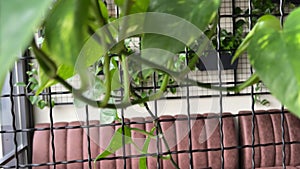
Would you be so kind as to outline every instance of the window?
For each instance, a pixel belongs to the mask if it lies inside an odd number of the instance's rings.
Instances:
[[[26,157],[32,157],[27,154],[31,152],[28,148],[29,143],[30,145],[31,131],[23,131],[19,129],[32,128],[29,124],[33,124],[32,113],[32,107],[29,103],[26,97],[24,87],[14,85],[18,82],[22,82],[26,80],[26,67],[28,59],[23,58],[16,62],[11,72],[11,76],[9,73],[3,86],[0,101],[0,133],[1,131],[0,140],[0,165],[7,164],[14,164],[16,159],[15,158],[15,145],[14,141],[15,137],[18,145],[17,150],[20,164],[25,164],[28,159]],[[13,121],[12,110],[15,116],[15,122],[13,126]],[[14,126],[17,130],[17,132],[14,132]],[[12,109],[12,105],[15,107]],[[13,93],[11,94],[11,89]],[[12,84],[13,88],[11,88]]]

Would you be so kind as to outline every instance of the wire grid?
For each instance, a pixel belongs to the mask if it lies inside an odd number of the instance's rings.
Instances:
[[[86,117],[85,125],[79,126],[53,128],[53,108],[51,105],[49,110],[50,122],[50,128],[44,128],[22,127],[18,126],[16,119],[15,104],[15,98],[25,96],[25,93],[18,93],[14,88],[13,73],[9,73],[9,83],[10,89],[9,93],[2,93],[1,98],[10,98],[11,107],[9,111],[12,118],[11,123],[11,130],[3,130],[1,127],[1,135],[9,133],[13,133],[14,150],[12,160],[1,163],[0,168],[26,168],[42,166],[51,166],[55,169],[57,165],[62,164],[80,163],[89,162],[89,168],[92,168],[91,147],[91,141],[87,134],[88,158],[69,161],[56,161],[55,153],[56,149],[54,143],[54,130],[85,128],[89,134],[90,129],[97,127],[113,126],[120,125],[123,129],[126,124],[122,113],[122,123],[118,124],[114,123],[110,124],[90,125],[89,110],[87,106],[85,111]],[[285,130],[284,126],[285,118],[285,111],[283,105],[280,113],[281,117],[282,140],[281,142],[261,144],[255,144],[255,139],[254,131],[256,126],[255,123],[256,116],[254,106],[255,101],[253,100],[254,91],[253,87],[249,89],[252,99],[252,106],[251,104],[252,113],[247,114],[223,115],[222,109],[223,105],[222,100],[223,94],[218,92],[219,98],[219,104],[220,110],[219,115],[209,118],[218,118],[221,124],[223,119],[228,117],[251,116],[252,118],[252,144],[243,146],[231,147],[224,147],[223,138],[223,128],[222,124],[219,129],[221,134],[220,148],[212,149],[192,149],[191,136],[191,131],[188,135],[189,139],[189,150],[179,152],[175,151],[163,153],[164,154],[173,154],[188,153],[190,161],[190,168],[196,168],[193,164],[193,152],[222,151],[221,160],[221,168],[224,169],[224,157],[223,155],[225,150],[241,149],[252,148],[252,169],[255,165],[255,147],[263,147],[273,145],[283,145],[282,153],[283,159],[281,168],[286,169],[285,160],[285,145],[300,144],[299,142],[285,142]],[[39,164],[34,164],[30,163],[30,155],[25,160],[20,158],[20,151],[18,148],[19,144],[17,140],[18,133],[32,133],[36,131],[49,131],[49,129],[52,136],[51,142],[52,156],[52,162]],[[195,118],[191,117],[189,101],[194,92],[197,93],[197,90],[190,86],[184,86],[186,89],[186,101],[188,104],[187,111],[188,119],[182,119],[189,121],[208,117]],[[140,157],[140,156],[128,155],[125,152],[124,137],[122,137],[123,147],[123,155],[115,157],[109,157],[102,160],[117,159],[124,159],[124,168],[126,168],[126,159],[131,158]],[[210,80],[221,85],[225,82],[232,80],[232,77],[227,79],[222,76],[223,71],[220,70],[213,72],[218,77]],[[253,73],[250,66],[244,67],[239,65],[238,71],[242,72],[242,73],[247,72],[245,76],[238,77],[241,79],[245,79]],[[200,74],[206,74],[203,72],[193,72],[187,76],[194,76],[198,79],[198,73],[203,79],[208,78]],[[50,100],[56,93],[51,89],[44,93]],[[280,2],[280,17],[282,21],[284,18],[284,10],[282,0]],[[158,162],[161,154],[162,153],[158,152],[154,154],[146,154],[141,156],[152,156],[156,154]],[[154,75],[153,86],[153,90],[156,90],[157,86],[156,79],[158,78]],[[244,55],[240,60],[241,63],[249,64]],[[154,109],[154,114],[157,115],[157,103]],[[163,123],[163,120],[159,120],[157,124]],[[147,121],[144,123],[153,123],[152,119],[151,121]],[[250,12],[249,14],[251,17],[251,6],[249,5]],[[160,168],[160,164],[159,161],[156,165]],[[243,7],[247,8],[247,5],[243,3]],[[28,152],[32,147],[27,147]],[[269,112],[261,114],[273,114]],[[251,3],[251,0],[249,2],[245,1],[245,3]],[[251,27],[251,21],[248,26]],[[189,125],[189,132],[191,128]]]
[[[238,7],[245,11],[250,8],[248,6],[248,1],[244,0],[234,1],[228,0],[224,0],[221,5],[220,12],[220,29],[224,29],[230,32],[234,33],[234,24],[233,22],[235,17],[233,8]],[[238,61],[238,65],[236,70],[222,70],[223,79],[223,83],[227,86],[231,86],[239,84],[243,82],[248,79],[251,75],[250,68],[250,64],[245,53]],[[197,69],[190,72],[190,77],[198,81],[205,83],[218,83],[218,71],[201,71]],[[50,88],[56,94],[52,97],[57,105],[64,104],[73,104],[73,99],[71,94],[65,94],[67,91],[63,86],[59,84]],[[193,97],[210,97],[216,95],[216,92],[212,90],[196,87],[189,88],[192,90],[191,95]],[[173,84],[170,87],[174,88],[175,87],[177,92],[173,95],[170,91],[164,98],[167,99],[172,99],[181,98],[186,93],[184,89],[182,84]],[[110,16],[117,17],[118,10],[114,4],[113,0],[107,0],[106,3],[109,10]],[[140,44],[139,38],[131,38],[129,45],[133,51],[139,52]],[[143,82],[143,91],[153,91],[153,77],[149,77],[148,81]],[[223,93],[228,96],[245,95],[250,95],[250,88],[247,88],[239,93],[229,92]],[[254,93],[261,94],[267,94],[270,92],[263,86],[258,90]],[[79,78],[75,78],[68,80],[74,85],[79,84]],[[247,20],[246,15],[235,18],[237,19],[242,18]],[[249,26],[245,25],[245,34],[247,31],[248,27]],[[64,94],[58,94],[62,92]],[[159,84],[156,86],[159,87]],[[285,8],[289,9],[288,7]]]

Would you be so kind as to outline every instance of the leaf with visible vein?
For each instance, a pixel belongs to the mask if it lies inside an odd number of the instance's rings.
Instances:
[[[69,0],[67,1],[59,1],[56,5],[52,11],[51,15],[46,19],[45,28],[45,39],[42,46],[43,51],[54,61],[58,68],[57,74],[64,79],[67,79],[73,76],[74,72],[74,68],[78,57],[81,50],[88,36],[87,32],[88,26],[87,28],[88,17],[89,1],[75,0]],[[55,81],[48,78],[41,68],[39,71],[40,81],[40,87],[37,93],[40,93],[44,89],[56,83]]]
[[[249,44],[248,50],[248,54],[250,61],[256,72],[260,78],[273,95],[293,113],[300,118],[300,47],[300,22],[299,18],[300,14],[300,7],[292,12],[290,14],[287,18],[282,29],[274,29],[273,25],[277,25],[281,22],[278,20],[271,24],[267,24],[259,30],[258,28]]]
[[[112,137],[112,138],[107,148],[100,154],[95,158],[94,162],[96,162],[96,161],[106,157],[114,153],[119,149],[123,147],[122,138],[125,137],[125,143],[123,144],[129,144],[133,142],[131,136],[131,131],[129,127],[125,126],[124,127],[124,135],[123,137],[123,132],[122,128],[117,129],[117,130]]]

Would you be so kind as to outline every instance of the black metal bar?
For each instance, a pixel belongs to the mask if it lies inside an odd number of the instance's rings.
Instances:
[[[22,97],[31,95],[35,95],[32,93],[26,94],[18,93],[14,93],[12,77],[12,71],[10,74],[10,88],[11,86],[10,94],[1,95],[0,98],[10,98],[12,106],[11,108],[12,122],[12,130],[8,130],[0,131],[0,134],[6,133],[10,133],[14,134],[14,150],[9,158],[5,159],[5,162],[1,163],[0,168],[26,168],[42,166],[50,166],[56,169],[56,165],[62,164],[81,163],[88,162],[90,169],[92,168],[92,163],[89,131],[91,127],[110,126],[121,126],[123,134],[122,138],[123,150],[123,154],[119,156],[104,158],[100,160],[107,160],[124,159],[124,168],[126,168],[126,159],[147,156],[157,156],[157,167],[160,168],[161,155],[173,154],[188,153],[190,162],[190,168],[193,169],[193,153],[197,152],[222,151],[221,160],[221,168],[224,168],[224,150],[243,149],[252,149],[252,168],[255,168],[255,148],[258,147],[273,146],[282,145],[282,168],[286,169],[286,155],[285,150],[287,145],[296,144],[300,144],[299,141],[291,142],[285,141],[285,134],[289,131],[285,128],[286,118],[286,110],[284,110],[284,106],[281,107],[281,111],[275,112],[268,112],[257,114],[255,114],[255,107],[254,94],[256,94],[253,87],[251,87],[251,93],[229,94],[224,94],[221,92],[217,95],[191,96],[190,87],[189,85],[183,85],[187,90],[186,96],[171,96],[160,98],[169,100],[176,99],[186,99],[187,107],[187,118],[175,119],[178,120],[188,120],[188,124],[189,150],[161,152],[158,129],[156,132],[157,136],[157,152],[152,154],[130,155],[126,154],[124,128],[126,124],[135,124],[131,122],[125,122],[124,110],[121,111],[122,120],[120,123],[108,124],[90,125],[89,118],[88,107],[86,107],[86,114],[87,112],[86,122],[87,122],[85,126],[76,126],[54,127],[53,116],[53,108],[50,104],[50,127],[46,128],[34,128],[32,118],[29,126],[24,129],[17,129],[17,119],[14,101],[15,97]],[[75,129],[77,128],[87,128],[88,158],[82,160],[60,161],[56,161],[55,157],[54,130],[69,129]],[[17,136],[25,132],[29,132],[28,136],[35,131],[42,131],[44,130],[50,130],[51,134],[51,138],[52,158],[53,162],[34,164],[30,161],[26,164],[19,164],[20,162],[19,155],[26,150],[30,151],[32,147],[30,139],[27,146],[23,147],[20,151],[20,145],[18,147]],[[220,148],[200,149],[192,149],[192,144],[191,137],[192,137],[190,120],[195,119],[210,119],[212,118],[219,119],[220,127]],[[250,145],[225,147],[223,141],[223,118],[238,117],[240,116],[251,116],[252,131],[251,132],[252,141]],[[264,115],[267,114],[281,114],[281,127],[282,133],[281,138],[281,142],[273,142],[262,144],[255,144],[256,140],[255,136],[256,124],[256,116]],[[219,97],[220,114],[208,117],[200,117],[194,118],[190,117],[191,110],[190,99],[195,98],[205,98],[209,97]],[[252,99],[251,106],[251,113],[240,115],[241,114],[227,115],[223,115],[223,97],[226,96],[237,96],[250,95]],[[232,7],[233,15],[219,15],[219,21],[223,17],[231,17],[234,24],[236,17],[249,17],[249,28],[253,28],[253,17],[258,17],[258,15],[252,15],[252,1],[248,0],[249,10],[249,14],[245,15],[234,15],[235,5],[235,0],[232,0]],[[234,69],[234,82],[222,82],[222,77],[221,75],[222,71],[219,67],[218,74],[219,82],[215,84],[221,86],[231,84],[235,85],[239,83],[237,77],[237,73]],[[52,92],[50,88],[47,92],[40,94],[47,97],[51,102],[53,95],[63,94],[70,94],[70,92]],[[288,15],[284,11],[284,0],[280,0],[280,14],[276,14],[280,17],[281,25],[283,22],[284,16]],[[148,89],[153,89],[156,91],[158,88],[156,75],[154,74],[153,87],[142,87],[141,90]],[[8,166],[2,165],[14,158],[16,158],[16,164],[13,166]],[[158,113],[158,101],[154,101],[154,106],[156,118]],[[25,58],[21,58],[22,61],[33,59],[32,57],[27,57]],[[170,121],[167,119],[163,120],[155,119],[153,120],[158,120],[157,124],[164,121]],[[61,105],[72,104],[71,102],[69,103],[56,103],[56,105]],[[233,34],[235,30],[235,26],[233,23]],[[218,34],[218,42],[220,39],[219,31]],[[220,31],[220,24],[219,24],[217,29]],[[267,92],[262,92],[262,94],[270,94]],[[152,123],[152,121],[147,121],[144,123]],[[27,157],[31,157],[30,152]],[[253,71],[251,67],[251,75]]]
[[[160,161],[160,156],[157,154],[160,154],[159,133],[158,126],[160,125],[160,121],[158,120],[157,122],[156,131],[155,130],[156,134],[156,145],[157,153],[156,151],[157,155],[157,168],[159,169],[161,168]],[[156,93],[157,85],[156,77],[156,73],[154,71],[153,78],[153,87],[154,93]],[[154,107],[155,119],[153,119],[154,121],[158,119],[158,115],[157,112],[158,112],[157,108],[158,108],[157,104],[157,100],[155,100],[154,103]]]
[[[237,69],[235,69],[233,70],[234,80],[234,85],[237,86],[238,84],[237,71]]]
[[[182,99],[186,99],[186,96],[165,96],[167,97],[163,97],[157,100],[169,100]],[[252,94],[248,93],[241,93],[235,94],[227,93],[222,95],[228,97],[241,96],[249,96]],[[204,98],[219,97],[218,93],[213,95],[201,95],[193,96],[189,96],[189,98]],[[54,105],[58,106],[67,105],[72,105],[75,103],[71,102],[65,102],[61,103],[55,103]],[[267,92],[254,92],[254,94],[268,94],[268,95],[271,93]]]
[[[123,168],[126,169],[127,162],[126,159],[126,151],[125,136],[125,119],[124,114],[124,110],[122,107],[121,112],[122,126],[121,124],[122,132],[122,143],[123,157],[122,155],[123,159]]]
[[[57,127],[53,127],[53,130],[74,129],[83,128],[83,129],[88,128],[92,128],[108,126],[115,126],[122,125],[122,123],[111,123],[113,124],[108,124],[90,125],[71,126]],[[5,133],[24,132],[28,132],[41,131],[50,130],[50,127],[46,127],[48,128],[34,128],[24,129],[10,130],[0,131],[0,134]],[[243,116],[252,116],[252,112],[249,113],[241,114],[227,114],[222,116],[224,120],[224,118],[233,118]],[[220,115],[213,115],[206,117],[207,116],[199,117],[190,117],[191,120],[210,119],[216,119],[220,118]],[[267,115],[272,115],[279,114],[283,113],[281,111],[275,112],[271,112],[265,111],[267,112],[261,112],[258,114],[256,114],[256,116]],[[152,121],[147,121],[139,123],[140,122],[125,122],[126,125],[133,124],[140,124],[151,123],[154,121],[150,120]],[[164,122],[173,121],[175,120],[163,119],[164,120],[159,119],[160,122]],[[177,118],[178,121],[188,120],[188,118]],[[284,113],[287,113],[286,109]]]
[[[224,169],[224,144],[223,121],[223,96],[222,91],[219,91],[219,115],[220,113],[219,121],[220,127],[219,125],[220,138],[221,156],[220,158],[221,162],[221,169]],[[218,16],[217,31],[217,51],[218,60],[217,58],[218,75],[219,87],[222,87],[222,63],[220,57],[220,51],[219,51],[221,47],[221,36],[220,32],[221,32],[220,22],[220,18]],[[218,15],[220,12],[220,8],[218,11]]]
[[[10,113],[11,111],[12,121],[12,125],[13,131],[15,131],[17,130],[16,123],[15,107],[13,106],[15,106],[14,101],[14,99],[11,95],[10,99],[11,105],[11,109]],[[15,161],[16,167],[18,169],[19,167],[18,149],[17,134],[16,132],[15,132],[13,134],[14,150],[14,154],[16,162]],[[13,72],[10,72],[9,80],[10,90],[10,94],[12,95],[14,91],[13,80]]]
[[[71,94],[71,92],[67,91],[63,91],[61,92],[57,92],[45,93],[43,92],[38,95],[41,96],[47,96],[51,94],[52,95],[56,95],[67,94]],[[26,96],[26,97],[30,96],[34,96],[36,94],[34,93],[21,93],[19,94],[14,94],[11,96],[16,97],[22,97]],[[0,97],[10,97],[10,95],[8,94],[3,94],[5,95],[1,95]]]
[[[26,122],[26,128],[34,128],[34,122],[33,107],[29,100],[28,99],[24,99],[24,104],[26,115],[25,114]],[[22,63],[22,72],[23,78],[26,84],[28,84],[28,77],[26,73],[26,72],[30,70],[30,68],[29,64],[31,60],[32,59],[26,59],[26,57],[30,56],[30,50],[26,50],[26,51],[22,58],[24,59]],[[27,151],[27,161],[30,165],[32,162],[32,156],[33,138],[33,132],[29,132],[28,134],[27,132],[27,146],[28,144]],[[31,167],[28,168],[31,169]]]
[[[285,145],[286,147],[285,142],[285,130],[284,126],[285,120],[284,106],[282,106],[281,109],[281,122],[282,138],[282,168],[285,169],[286,169],[286,165],[285,160],[286,162]],[[282,27],[283,27],[284,19],[284,0],[280,0],[280,5],[279,3],[280,7],[279,6],[280,13],[280,22]]]
[[[50,92],[52,93],[46,92],[40,93],[39,96],[47,96],[51,94],[52,96],[55,95],[71,94],[71,92],[67,91],[60,91],[62,92],[56,91],[58,92]],[[32,93],[22,93],[18,94],[14,94],[11,96],[16,97],[24,97],[33,96],[36,94]],[[244,82],[235,81],[237,82],[222,82],[222,85],[235,85],[243,83]],[[228,93],[227,96],[237,96],[250,95],[250,93],[242,93],[232,94]],[[140,90],[152,89],[155,87],[149,87],[143,86],[145,87],[139,87],[133,89]],[[55,103],[55,105],[66,105],[73,104],[73,102],[63,102],[59,103]],[[199,95],[197,96],[190,96],[193,97],[199,98],[206,97],[210,97],[214,95]],[[176,85],[169,85],[168,88],[173,87],[185,87],[188,85],[180,85],[182,86]],[[255,92],[255,94],[270,94],[270,92]],[[5,94],[0,96],[1,98],[10,97],[10,94]],[[182,97],[171,96],[169,97],[162,97],[165,98],[169,99],[176,98],[180,98]],[[214,85],[219,85],[219,83],[211,83]],[[156,86],[156,90],[157,89],[161,86]],[[115,96],[116,98],[120,98],[119,96]]]
[[[122,137],[122,149],[123,153],[122,151],[123,165],[123,169],[126,169],[127,162],[126,159],[126,150],[125,133],[125,123],[124,110],[122,107],[121,112],[121,121]],[[121,64],[119,64],[120,76],[120,81],[122,85],[124,81],[124,80],[128,80],[126,79],[122,79],[124,78],[123,75],[124,68],[122,68]],[[122,87],[120,90],[121,94],[121,98],[125,97],[124,96],[124,90]]]
[[[122,123],[110,123],[112,124],[108,124],[90,125],[71,126],[57,127],[53,127],[53,130],[74,129],[83,128],[83,129],[88,128],[92,128],[108,126],[115,126],[122,125]],[[48,128],[34,128],[24,129],[10,130],[0,131],[0,134],[5,133],[23,132],[27,132],[40,131],[50,130],[50,127],[46,127]],[[222,116],[224,120],[224,118],[233,118],[243,116],[252,116],[252,112],[249,113],[241,114],[226,114]],[[212,116],[194,117],[190,117],[191,120],[210,119],[216,119],[220,118],[220,115],[210,115]],[[256,114],[256,116],[267,115],[271,115],[282,114],[282,112],[281,111],[275,112],[271,112],[265,111],[267,112],[261,112],[258,114]],[[133,124],[140,124],[151,123],[154,121],[150,120],[152,121],[138,122],[125,122],[126,125]],[[164,120],[159,119],[160,122],[175,121],[171,119],[162,119]],[[178,121],[188,120],[188,118],[177,118]],[[285,114],[288,113],[285,109]]]
[[[85,106],[86,118],[86,123],[87,129],[86,127],[87,133],[87,140],[88,156],[88,163],[89,169],[92,169],[92,164],[91,149],[90,134],[90,129],[89,116],[89,112],[88,105]]]
[[[251,86],[251,106],[252,116],[251,123],[252,127],[251,131],[252,147],[252,157],[251,161],[252,165],[252,169],[256,168],[255,167],[255,146],[254,148],[255,140],[255,126],[256,122],[255,109],[255,103],[254,92],[254,88],[255,87]],[[249,15],[248,19],[249,25],[249,32],[250,32],[253,26],[252,19],[252,0],[250,0],[248,1]],[[251,66],[250,70],[252,76],[253,73],[253,68]]]
[[[281,113],[281,122],[282,138],[282,165],[283,169],[286,169],[286,163],[285,165],[286,158],[285,149],[286,145],[285,140],[285,130],[284,126],[285,120],[285,113],[284,106],[282,106]]]
[[[51,103],[50,101],[50,105],[49,103],[50,110],[49,108],[50,113],[49,111],[50,121],[50,126],[51,142],[52,156],[52,160],[54,164],[53,167],[55,169],[56,169],[56,165],[55,161],[56,162],[55,148],[55,144],[54,140],[55,142],[54,138],[55,140],[54,132],[53,128],[54,128],[53,111],[53,107]],[[51,101],[52,98],[51,99],[51,94],[47,97],[49,97],[49,100]],[[51,88],[50,89],[49,87],[48,92],[51,93]]]
[[[78,160],[62,161],[58,161],[54,163],[52,162],[47,163],[31,164],[26,164],[24,165],[20,164],[19,167],[22,168],[32,167],[45,166],[50,166],[64,164],[81,163],[88,162],[88,159],[84,159],[82,160]],[[245,145],[241,146],[229,146],[224,147],[224,151],[225,150],[244,149],[251,148],[254,146],[252,145]],[[194,149],[193,148],[192,153],[201,152],[206,152],[221,151],[221,148],[208,148],[204,149]],[[273,147],[275,146],[282,145],[282,142],[271,142],[273,143],[255,144],[254,147],[264,147],[270,146]],[[149,157],[157,155],[157,153],[148,153],[147,154],[131,155],[125,157],[127,158],[129,158],[146,157],[144,156]],[[159,155],[176,154],[188,153],[191,151],[189,150],[182,150],[180,151],[173,151],[161,153],[159,153]],[[107,157],[100,160],[112,160],[125,158],[122,156],[116,156],[114,157]],[[300,142],[298,141],[294,141],[292,142],[286,142],[287,145],[298,144],[300,145]],[[17,166],[8,166],[0,165],[0,168],[14,168]]]
[[[125,119],[124,114],[124,110],[122,107],[121,112],[121,118],[122,122],[121,120],[122,135],[122,147],[123,153],[122,151],[123,155],[123,168],[126,169],[127,162],[126,159],[126,149],[125,134]],[[121,90],[121,95],[123,98],[123,90]],[[121,77],[121,83],[122,81],[122,75]]]
[[[243,83],[245,81],[238,81],[234,82],[235,81],[231,82],[222,82],[222,85],[235,85]],[[144,86],[142,87],[136,87],[133,89],[139,90],[152,89],[155,87],[153,86]],[[172,88],[177,87],[186,87],[187,85],[192,86],[196,86],[194,85],[184,84],[182,85],[168,85],[169,89],[171,86]],[[202,83],[207,85],[209,84],[210,85],[219,85],[219,82],[215,82],[211,83]],[[160,88],[160,86],[158,85],[156,85],[156,89]],[[223,50],[219,50],[220,52]]]
[[[194,168],[193,161],[192,144],[192,134],[191,129],[192,131],[191,123],[190,100],[190,90],[189,85],[186,85],[186,91],[187,89],[186,98],[187,107],[188,123],[188,138],[189,138],[188,140],[189,152],[190,150],[189,155],[190,165],[190,169],[193,169]],[[186,52],[186,66],[188,63],[188,48],[185,48]],[[189,78],[189,76],[187,73],[186,77]]]
[[[236,14],[235,5],[235,0],[232,0],[232,4],[231,2],[232,8],[232,14],[231,19],[232,17],[232,24],[233,28],[232,32],[233,30],[233,35],[237,34],[236,33],[236,23],[235,25],[237,16],[234,14]]]
[[[234,17],[260,17],[264,15],[265,14],[250,14],[252,15],[248,14],[235,14]],[[221,18],[230,18],[233,16],[230,14],[223,14],[218,16]],[[280,16],[280,14],[271,14],[275,16]],[[284,16],[286,16],[289,14],[285,13]]]

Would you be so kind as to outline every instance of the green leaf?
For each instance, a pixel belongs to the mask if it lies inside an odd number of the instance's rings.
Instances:
[[[55,106],[55,101],[52,99],[50,103],[49,105],[48,103],[49,107],[51,103],[52,108],[53,107]]]
[[[177,0],[173,1],[165,0],[151,0],[148,12],[158,12],[170,14],[174,15],[187,20],[188,21],[189,21],[195,25],[200,29],[204,29],[215,17],[220,4],[220,0],[210,0],[212,1],[200,0],[197,1],[193,0]]]
[[[94,162],[96,162],[96,161],[106,157],[111,154],[116,152],[119,149],[123,147],[122,138],[122,137],[125,137],[125,144],[129,144],[133,142],[131,136],[131,131],[129,127],[125,126],[124,127],[124,136],[123,136],[123,132],[122,127],[118,129],[117,130],[114,134],[107,148],[100,154],[95,158]]]
[[[146,12],[148,8],[150,1],[151,0],[115,0],[115,4],[120,7],[121,11],[121,15],[124,15],[125,12],[127,15],[137,13]]]
[[[140,157],[139,162],[139,169],[147,169],[147,158],[145,157]],[[147,137],[147,139],[148,139],[148,138]]]
[[[114,0],[115,4],[120,7],[121,7],[125,4],[125,0]]]
[[[117,69],[113,69],[111,70],[110,71],[111,85],[111,89],[112,91],[117,90],[119,90],[122,86],[120,78],[119,70]]]
[[[151,74],[152,76],[155,70],[153,69],[147,68],[147,67],[143,69],[142,72],[142,78],[145,80],[149,78],[150,78]]]
[[[53,10],[53,11],[46,21],[45,28],[45,40],[43,45],[47,45],[48,52],[52,59],[53,60],[57,61],[57,63],[72,66],[74,67],[75,64],[80,51],[84,43],[87,38],[87,21],[88,17],[87,12],[89,5],[89,1],[76,0],[66,1],[63,0],[58,3]]]
[[[267,99],[263,99],[261,102],[261,104],[265,106],[269,106],[270,104],[270,103]]]
[[[109,124],[113,122],[115,119],[116,121],[115,117],[116,119],[117,110],[115,109],[101,109],[100,116],[100,120],[101,124]]]
[[[109,14],[108,10],[105,5],[103,1],[102,0],[98,0],[99,6],[100,4],[100,10],[102,11],[100,11],[104,19],[107,20],[109,19]]]
[[[3,82],[8,72],[11,68],[18,57],[22,51],[26,49],[30,42],[33,37],[33,33],[40,23],[43,18],[43,14],[45,14],[48,8],[53,1],[51,0],[0,0],[0,20],[1,24],[0,31],[0,63],[3,63],[0,70],[0,91],[2,88]]]
[[[36,78],[32,77],[31,77],[27,80],[30,82],[34,84],[38,84],[38,82]]]
[[[144,145],[142,149],[142,152],[145,154],[149,153],[148,152],[148,148],[151,140],[151,136],[149,134],[148,136],[145,140]],[[147,158],[145,155],[144,157],[140,157],[139,162],[139,168],[142,169],[147,169]],[[155,127],[151,129],[150,134],[153,135],[155,130]]]
[[[18,82],[13,86],[26,87],[26,84],[23,82]]]
[[[39,96],[29,96],[29,99],[32,105],[36,104],[38,102],[39,98]]]
[[[29,89],[33,91],[37,90],[39,86],[40,85],[32,83],[29,85]]]
[[[37,102],[37,106],[41,109],[43,109],[46,105],[45,101],[44,100],[40,100]]]
[[[250,60],[257,73],[265,85],[277,99],[283,103],[292,112],[300,118],[300,58],[300,22],[299,18],[300,14],[300,8],[291,13],[287,18],[283,30],[272,29],[274,24],[267,24],[256,31],[253,38],[250,42],[248,50]]]
[[[177,89],[175,87],[171,87],[170,90],[170,91],[172,94],[176,94]]]
[[[42,92],[45,89],[53,85],[57,84],[57,81],[53,80],[50,80],[50,78],[44,72],[42,69],[39,69],[39,85],[40,83],[38,90],[37,89],[36,94],[38,94]],[[58,69],[57,74],[64,79],[67,79],[73,76],[74,74],[74,69],[69,66],[65,65],[61,65]]]
[[[236,51],[233,58],[232,59],[231,63],[233,63],[242,53],[246,51],[253,36],[256,32],[261,30],[262,28],[263,30],[267,28],[271,30],[270,31],[274,30],[279,31],[280,29],[280,23],[278,19],[274,16],[270,15],[263,15],[257,22],[257,23],[252,30],[248,33],[246,37],[240,45]]]
[[[150,0],[130,0],[132,1],[132,5],[130,10],[130,14],[138,13],[142,12],[146,12],[149,6],[150,2]]]
[[[31,70],[26,72],[26,74],[30,76],[35,75],[39,74],[38,73],[36,69],[34,68]]]
[[[145,155],[144,157],[140,157],[139,162],[139,169],[147,169],[147,158]],[[142,151],[142,152],[146,154],[148,153],[148,149],[151,139],[151,138],[152,137],[148,136],[145,141]]]
[[[169,14],[177,16],[190,22],[195,25],[198,29],[203,30],[207,27],[208,24],[212,22],[216,15],[220,4],[220,0],[209,0],[211,1],[203,0],[196,0],[198,1],[192,0],[151,0],[149,7],[148,12],[157,12]],[[184,47],[188,44],[183,44],[183,43],[170,37],[162,35],[154,34],[146,34],[142,40],[142,48],[159,48],[173,53],[177,53],[180,51],[184,51]],[[179,31],[183,28],[177,27],[175,23],[173,26],[173,30],[167,30],[170,31]]]
[[[74,72],[74,68],[78,57],[81,50],[88,36],[87,31],[88,27],[87,26],[89,3],[91,1],[73,0],[69,0],[67,1],[59,1],[54,8],[51,14],[47,19],[45,26],[45,39],[42,48],[45,53],[55,62],[58,68],[57,74],[61,76],[63,79],[67,79],[73,76]],[[40,87],[37,93],[41,92],[44,89],[56,83],[55,81],[49,79],[44,72],[40,68]]]

